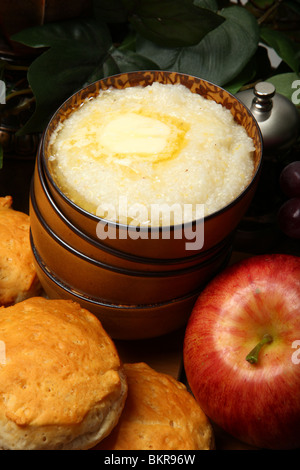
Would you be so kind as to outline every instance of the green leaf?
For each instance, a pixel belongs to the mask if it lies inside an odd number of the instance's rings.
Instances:
[[[36,100],[36,108],[34,113],[22,129],[20,133],[42,132],[54,112],[65,100],[79,89],[106,76],[112,75],[122,72],[147,69],[157,69],[158,65],[152,60],[126,48],[117,49],[112,45],[109,33],[105,24],[89,20],[80,20],[67,22],[50,24],[42,27],[31,28],[15,36],[25,44],[34,47],[50,47],[45,51],[30,65],[28,73],[28,80]]]
[[[110,34],[106,25],[92,20],[86,19],[82,20],[74,20],[58,23],[50,23],[41,27],[36,27],[25,30],[15,35],[13,39],[32,47],[50,47],[29,65],[28,80],[36,99],[36,111],[22,129],[22,133],[41,132],[55,111],[69,96],[96,77],[101,79],[105,73],[105,62],[107,58],[107,52],[111,44]]]
[[[139,70],[155,70],[159,68],[157,64],[150,59],[129,50],[121,49],[111,48],[110,53],[110,57],[114,60],[117,67],[117,73],[125,72],[129,72]]]
[[[158,69],[158,65],[151,60],[136,53],[130,50],[126,50],[122,48],[116,48],[112,45],[108,52],[107,57],[105,61],[99,70],[96,69],[92,75],[88,79],[86,85],[107,76],[125,72],[129,72],[139,70],[153,70]]]
[[[300,62],[300,50],[299,46],[294,43],[290,38],[283,33],[270,28],[264,26],[260,28],[260,36],[263,41],[269,46],[274,49],[283,61],[295,72],[299,72]]]
[[[146,40],[140,36],[137,40],[137,52],[145,56],[150,57],[159,65],[160,69],[172,70],[197,76],[210,81],[221,86],[233,80],[243,69],[257,50],[259,38],[259,30],[255,17],[244,8],[237,6],[222,9],[221,13],[226,21],[205,36],[196,46],[176,48],[166,48],[160,47],[152,42]]]
[[[135,31],[130,31],[124,38],[122,42],[118,48],[120,49],[118,50],[130,50],[134,52],[136,48],[136,35]]]
[[[267,49],[263,46],[259,46],[255,54],[246,65],[243,69],[233,80],[228,83],[224,85],[224,88],[233,94],[237,93],[241,88],[243,86],[257,80],[264,80],[270,76],[271,70],[271,65],[268,54]]]
[[[233,94],[237,93],[241,88],[244,85],[248,83],[253,80],[256,74],[256,67],[255,60],[251,59],[246,65],[242,71],[232,80],[228,83],[222,86],[226,89],[226,90]]]
[[[71,43],[74,44],[90,45],[94,40],[94,46],[98,46],[102,47],[108,44],[110,41],[109,31],[105,23],[91,19],[75,19],[54,23],[50,23],[25,29],[15,34],[11,38],[13,40],[34,48],[49,47],[57,47],[61,49]]]
[[[209,32],[220,25],[225,20],[220,16],[208,9],[199,7],[193,4],[192,0],[141,0],[127,3],[131,8],[129,12],[129,19],[135,30],[141,35],[159,45],[169,47],[173,47],[188,46],[196,44]]]
[[[275,86],[277,93],[281,94],[293,102],[296,106],[300,108],[300,75],[296,73],[285,73],[281,74],[275,75],[266,80],[271,83]]]
[[[197,6],[202,8],[206,8],[212,11],[217,12],[218,10],[218,4],[217,0],[194,0],[193,2],[195,6]]]

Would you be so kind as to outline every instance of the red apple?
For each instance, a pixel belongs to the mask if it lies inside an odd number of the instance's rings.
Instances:
[[[186,329],[183,348],[184,364],[187,380],[192,392],[203,410],[212,421],[236,438],[255,447],[270,449],[291,449],[300,448],[300,258],[295,256],[275,254],[253,256],[226,268],[209,283],[200,295],[194,307]],[[248,355],[256,347],[251,361]]]

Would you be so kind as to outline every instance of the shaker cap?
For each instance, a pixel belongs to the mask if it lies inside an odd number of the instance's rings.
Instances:
[[[272,83],[262,81],[257,83],[254,88],[237,93],[236,96],[251,112],[258,122],[263,138],[264,150],[267,152],[288,149],[296,140],[300,133],[300,115],[294,104],[287,98],[277,92],[275,87]]]

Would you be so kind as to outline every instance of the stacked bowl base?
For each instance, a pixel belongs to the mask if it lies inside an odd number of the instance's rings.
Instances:
[[[228,263],[235,230],[250,204],[257,186],[261,166],[262,150],[261,137],[258,125],[253,117],[241,102],[221,88],[201,79],[171,72],[144,71],[126,73],[100,80],[70,97],[56,112],[44,133],[37,156],[30,194],[31,243],[38,276],[47,295],[51,298],[61,298],[74,300],[92,312],[99,318],[107,332],[115,339],[139,339],[160,336],[185,326],[196,299],[206,283]],[[194,93],[198,93],[227,107],[239,124],[243,125],[255,144],[255,171],[251,182],[239,197],[223,209],[199,221],[191,222],[191,231],[202,224],[203,232],[203,245],[197,250],[188,250],[183,227],[171,226],[168,233],[169,237],[165,238],[159,227],[155,236],[130,237],[130,227],[114,223],[116,237],[101,239],[97,236],[98,223],[107,225],[107,221],[103,220],[80,208],[64,195],[53,179],[48,164],[50,138],[56,126],[87,99],[98,95],[100,90],[110,87],[121,88],[140,85],[145,86],[155,81],[172,84],[180,83],[186,86]]]

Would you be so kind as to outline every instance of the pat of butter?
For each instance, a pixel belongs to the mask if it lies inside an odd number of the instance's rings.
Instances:
[[[118,116],[108,122],[101,131],[98,140],[105,149],[109,152],[120,154],[156,154],[162,152],[167,144],[171,130],[169,126],[157,119],[130,112]]]

